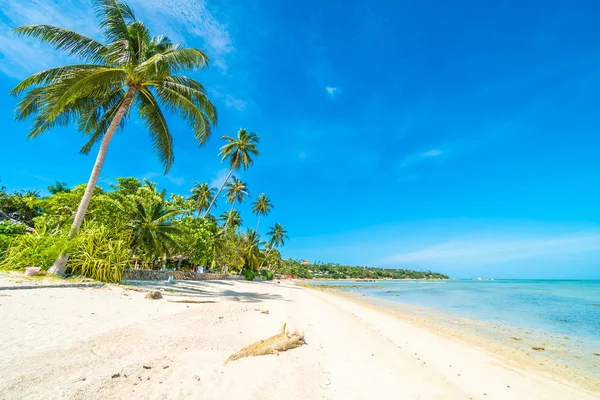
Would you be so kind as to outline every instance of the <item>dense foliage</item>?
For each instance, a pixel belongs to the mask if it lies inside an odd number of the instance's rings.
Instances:
[[[201,209],[207,207],[208,199],[199,200],[199,191],[216,192],[206,184],[196,184],[187,197],[159,190],[154,182],[132,178],[118,178],[107,190],[96,186],[81,234],[69,239],[67,234],[81,198],[85,191],[85,184],[70,189],[63,183],[52,184],[49,196],[41,196],[36,192],[7,192],[5,188],[0,188],[0,211],[8,207],[15,218],[30,222],[35,231],[26,234],[26,224],[14,221],[0,221],[0,267],[6,269],[22,269],[29,266],[37,266],[48,269],[59,254],[67,252],[71,254],[67,267],[67,273],[86,276],[103,281],[120,282],[126,267],[191,269],[201,266],[213,272],[244,274],[248,279],[254,278],[260,267],[265,270],[280,262],[279,254],[266,247],[259,234],[251,229],[243,231],[238,209],[228,218],[217,219],[211,214],[200,216]],[[267,241],[280,244],[282,225],[276,224],[271,230],[278,233]],[[261,272],[260,277],[272,279],[273,273]],[[244,201],[236,198],[236,203]]]
[[[310,279],[448,279],[449,277],[445,275],[428,271],[417,271],[405,269],[390,269],[342,265],[330,263],[318,263],[310,264],[297,260],[290,259],[277,264],[274,272],[284,275],[290,275],[301,278]]]

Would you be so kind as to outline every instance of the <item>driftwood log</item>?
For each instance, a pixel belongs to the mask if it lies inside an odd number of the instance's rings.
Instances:
[[[277,355],[281,352],[296,348],[306,344],[304,337],[304,334],[301,334],[296,331],[291,334],[286,331],[286,324],[284,324],[281,333],[267,339],[256,342],[242,349],[238,352],[230,356],[225,362],[225,364],[231,361],[246,357],[266,355],[272,354]]]

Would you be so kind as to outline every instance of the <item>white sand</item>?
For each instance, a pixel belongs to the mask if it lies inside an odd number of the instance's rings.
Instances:
[[[41,289],[0,292],[0,399],[108,399],[373,399],[593,399],[599,396],[522,365],[510,364],[498,356],[400,320],[393,315],[329,294],[284,283],[227,282],[181,282],[168,287],[179,292],[166,292],[163,300],[146,300],[143,293],[112,286],[99,289]],[[251,343],[278,333],[284,322],[306,333],[307,345],[275,356],[248,358],[222,365],[230,354]],[[201,304],[171,303],[174,294],[190,299],[216,302]]]

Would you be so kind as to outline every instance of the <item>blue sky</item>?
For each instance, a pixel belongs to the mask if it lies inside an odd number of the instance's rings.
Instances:
[[[261,135],[260,156],[250,170],[241,174],[254,196],[266,192],[276,205],[264,226],[279,222],[287,226],[291,238],[283,253],[288,257],[364,265],[438,270],[455,277],[495,277],[600,278],[600,95],[599,4],[591,1],[482,2],[478,1],[307,1],[303,2],[170,0],[130,0],[130,4],[156,34],[165,33],[177,41],[206,50],[213,61],[210,70],[192,75],[204,83],[219,110],[219,124],[208,146],[198,149],[188,128],[174,117],[169,119],[175,138],[175,165],[165,177],[142,126],[134,120],[112,143],[101,179],[102,186],[120,176],[146,177],[175,192],[186,194],[195,181],[218,183],[227,171],[217,158],[221,135],[233,135],[242,126]],[[41,45],[11,36],[8,29],[22,24],[41,23],[59,25],[98,37],[89,0],[9,0],[0,12],[0,120],[2,124],[1,183],[11,189],[43,188],[57,179],[71,185],[86,182],[94,159],[77,154],[84,139],[73,129],[56,130],[33,141],[24,140],[28,124],[13,121],[15,101],[7,93],[26,74],[70,61]],[[247,225],[256,223],[247,205],[242,211]]]

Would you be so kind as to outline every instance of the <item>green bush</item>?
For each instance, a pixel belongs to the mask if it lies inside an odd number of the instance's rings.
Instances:
[[[2,220],[1,222],[0,220],[0,235],[9,235],[20,234],[25,232],[26,225],[21,223],[12,223],[6,220]]]
[[[252,281],[255,279],[256,275],[252,270],[246,268],[242,271],[245,278],[247,280]]]
[[[8,249],[12,243],[12,242],[16,240],[16,236],[12,235],[0,234],[0,263],[3,258],[4,258],[4,254]]]
[[[273,280],[274,278],[274,273],[269,270],[263,269],[259,271],[261,277],[262,277],[266,280]]]
[[[66,272],[72,275],[82,275],[99,281],[120,283],[126,266],[129,260],[131,251],[129,246],[130,238],[128,234],[118,232],[107,227],[90,224],[85,226],[75,240],[76,243],[73,249],[68,263]]]
[[[0,263],[0,269],[21,270],[27,267],[35,266],[47,270],[61,253],[69,250],[69,241],[65,237],[30,234],[22,234],[14,237],[4,254],[4,258]]]

